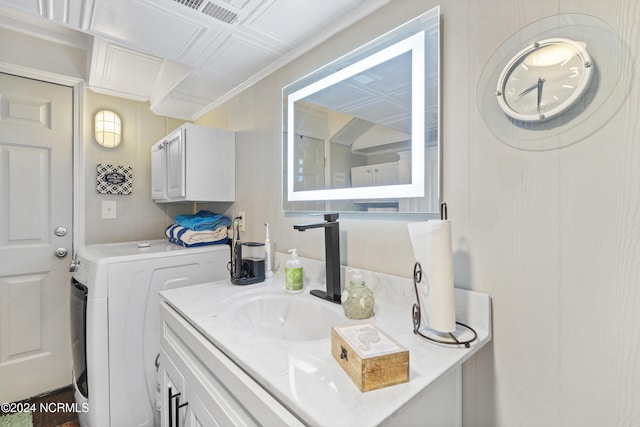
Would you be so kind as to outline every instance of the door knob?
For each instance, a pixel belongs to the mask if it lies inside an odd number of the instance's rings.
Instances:
[[[59,237],[63,237],[66,236],[68,231],[67,230],[65,227],[59,226],[54,230],[54,234]]]
[[[68,254],[68,250],[65,248],[57,248],[54,252],[55,256],[59,258],[65,258]]]

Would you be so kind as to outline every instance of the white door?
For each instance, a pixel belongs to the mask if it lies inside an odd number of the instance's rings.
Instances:
[[[294,191],[321,190],[325,189],[325,144],[323,140],[305,136],[295,135],[294,172]]]
[[[73,93],[72,88],[0,73],[0,402],[10,402],[71,384],[71,352],[69,325],[69,256],[59,257],[54,254],[57,248],[65,248],[72,252],[72,171]],[[59,226],[67,230],[66,235]]]

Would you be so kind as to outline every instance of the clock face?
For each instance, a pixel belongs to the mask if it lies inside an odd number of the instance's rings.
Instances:
[[[506,114],[515,119],[527,122],[537,122],[547,120],[557,116],[571,107],[582,95],[588,87],[592,76],[593,64],[584,44],[567,39],[555,38],[537,42],[517,53],[504,68],[498,80],[496,93],[499,105]]]

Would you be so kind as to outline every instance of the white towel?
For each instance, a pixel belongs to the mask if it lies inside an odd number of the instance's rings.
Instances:
[[[416,260],[421,264],[423,272],[421,287],[421,300],[424,304],[422,308],[422,319],[427,327],[440,332],[452,332],[456,329],[455,306],[455,297],[453,273],[453,260],[451,238],[451,223],[447,220],[428,220],[430,221],[408,224],[408,229]]]

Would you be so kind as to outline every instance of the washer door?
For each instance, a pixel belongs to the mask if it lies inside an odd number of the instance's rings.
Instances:
[[[86,363],[86,313],[88,288],[84,285],[72,278],[71,284],[70,313],[73,367],[74,381],[77,388],[84,397],[88,399],[88,387]]]

